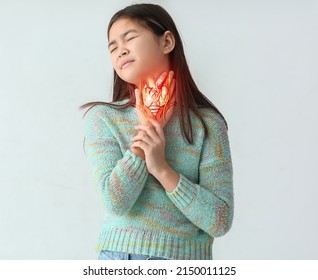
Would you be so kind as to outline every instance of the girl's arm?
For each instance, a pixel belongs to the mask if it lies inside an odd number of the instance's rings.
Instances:
[[[107,209],[118,215],[124,215],[129,212],[136,201],[142,190],[149,174],[147,170],[145,161],[127,149],[124,156],[117,141],[110,130],[105,121],[107,112],[103,110],[99,110],[97,105],[87,113],[85,128],[85,146],[89,163],[93,172],[96,184],[103,196]]]
[[[228,232],[232,224],[233,218],[233,174],[231,156],[229,142],[225,123],[219,118],[217,123],[209,126],[209,136],[204,140],[199,169],[199,183],[195,184],[182,174],[179,174],[170,167],[168,167],[163,171],[155,176],[162,184],[166,189],[167,195],[183,214],[193,223],[213,237],[218,237],[223,235]]]

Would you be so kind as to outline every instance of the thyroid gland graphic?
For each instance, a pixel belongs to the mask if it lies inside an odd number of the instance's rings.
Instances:
[[[152,81],[154,80],[147,81],[143,81],[141,85],[140,96],[143,102],[143,113],[147,116],[155,119],[159,122],[164,117],[166,112],[170,107],[174,105],[170,102],[172,97],[173,92],[170,87],[171,85],[171,77],[169,74],[164,81],[159,83]]]

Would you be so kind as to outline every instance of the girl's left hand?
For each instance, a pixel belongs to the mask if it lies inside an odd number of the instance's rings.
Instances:
[[[157,174],[164,170],[167,164],[165,157],[165,145],[166,143],[164,134],[163,127],[160,123],[155,120],[148,118],[150,125],[142,124],[135,127],[136,129],[140,130],[138,134],[130,140],[134,143],[130,146],[133,147],[140,148],[144,151],[147,168],[149,173],[156,177],[156,173]]]

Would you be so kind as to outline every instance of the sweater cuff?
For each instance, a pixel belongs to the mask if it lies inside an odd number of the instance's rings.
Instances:
[[[196,198],[198,189],[198,185],[195,184],[188,179],[183,175],[179,173],[180,177],[177,187],[171,192],[166,192],[167,195],[178,208],[181,209],[187,206]]]
[[[146,177],[146,176],[148,173],[146,162],[138,156],[134,154],[131,150],[126,150],[126,151],[123,158],[123,165],[126,170],[130,170],[134,172],[136,177],[134,178]]]

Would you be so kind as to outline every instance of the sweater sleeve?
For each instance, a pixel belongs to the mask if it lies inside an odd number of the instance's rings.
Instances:
[[[166,192],[168,196],[178,208],[190,221],[213,237],[219,237],[228,232],[232,224],[233,218],[233,173],[231,155],[229,141],[225,124],[222,119],[217,119],[217,122],[208,127],[209,133],[204,141],[200,159],[199,172],[199,181],[197,185],[180,173],[180,178],[177,186],[175,190],[171,192]]]
[[[118,142],[106,122],[107,116],[107,110],[102,110],[97,106],[88,111],[85,124],[85,151],[98,189],[102,195],[107,209],[112,212],[118,215],[124,215],[129,212],[136,201],[142,190],[149,174],[147,170],[145,161],[127,149],[123,154]]]

